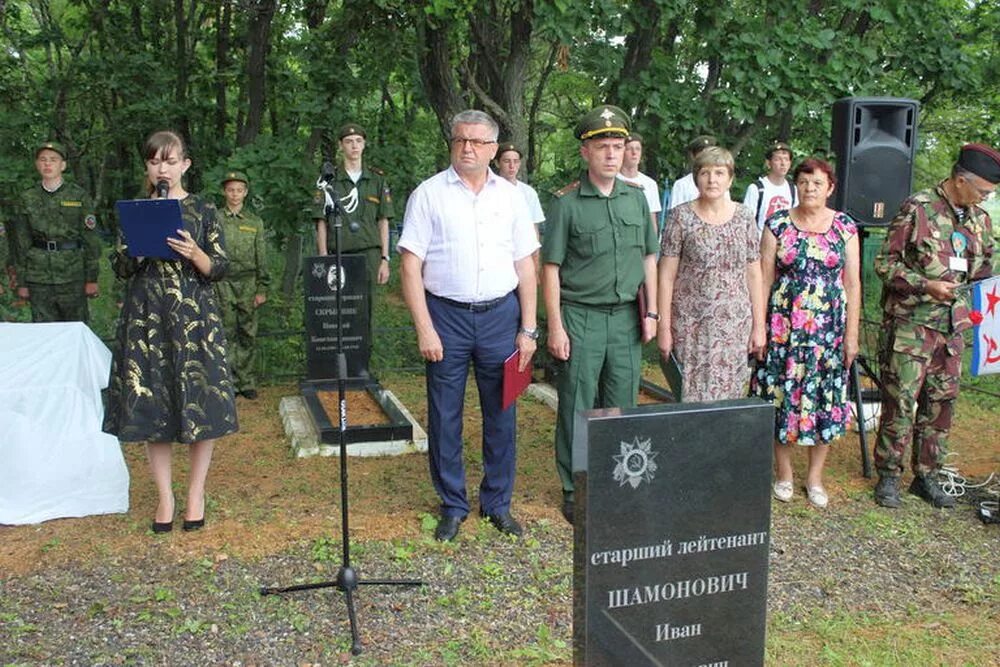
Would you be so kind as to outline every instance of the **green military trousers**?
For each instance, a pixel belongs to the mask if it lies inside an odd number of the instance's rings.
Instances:
[[[874,451],[875,466],[880,476],[899,477],[903,470],[902,463],[907,445],[912,444],[911,463],[913,472],[921,475],[936,472],[940,467],[947,452],[947,439],[959,390],[959,380],[964,342],[961,335],[951,336],[920,326],[904,324],[885,328],[880,353],[882,396],[880,423]]]
[[[33,322],[49,322],[80,321],[85,323],[89,321],[88,299],[84,291],[84,285],[81,281],[61,284],[27,283]]]
[[[254,298],[256,294],[256,277],[250,277],[233,280],[223,280],[216,283],[216,291],[226,337],[226,357],[231,370],[234,389],[239,393],[256,388],[255,365],[255,343],[258,327],[257,309],[254,305]]]
[[[560,364],[558,370],[558,408],[555,441],[556,465],[564,493],[572,494],[574,488],[572,474],[572,449],[575,417],[578,411],[601,407],[633,407],[636,403],[641,373],[641,351],[638,315],[634,302],[615,306],[591,307],[564,303],[561,309],[563,324],[570,341],[570,355],[568,360]]]

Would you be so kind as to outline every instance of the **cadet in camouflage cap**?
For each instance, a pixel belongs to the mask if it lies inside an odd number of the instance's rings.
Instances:
[[[67,152],[63,144],[58,142],[48,141],[37,145],[35,152],[36,159],[40,153],[45,150],[50,150],[57,153],[65,160],[67,157]]]
[[[16,275],[18,297],[30,301],[33,322],[78,321],[88,322],[89,317],[87,298],[98,297],[98,268],[102,249],[98,234],[94,205],[89,195],[77,184],[64,182],[63,175],[66,169],[66,148],[59,142],[47,141],[37,145],[35,151],[35,166],[42,180],[21,194],[9,223],[8,230]]]
[[[513,143],[508,142],[506,143],[499,143],[498,149],[495,160],[499,161],[502,156],[505,152],[516,152],[519,158],[523,158],[523,154],[521,150]]]
[[[258,326],[258,308],[266,302],[270,279],[267,262],[265,228],[262,219],[244,206],[249,184],[247,176],[241,171],[232,170],[225,173],[221,181],[226,202],[219,212],[230,267],[224,278],[215,283],[215,290],[226,335],[226,356],[232,371],[232,381],[236,393],[250,400],[257,398],[255,364],[255,345]]]
[[[1000,152],[982,144],[968,144],[962,148],[949,178],[908,198],[890,223],[882,246],[875,260],[875,270],[883,282],[879,359],[883,392],[879,429],[875,445],[875,465],[880,476],[873,495],[877,503],[888,508],[901,506],[898,488],[906,446],[912,445],[911,468],[915,475],[909,491],[938,507],[953,507],[956,499],[941,488],[937,478],[947,452],[947,440],[958,394],[965,332],[973,327],[969,284],[991,276],[994,247],[992,220],[981,204],[994,191],[1000,178]]]
[[[367,138],[366,132],[362,126],[356,123],[346,123],[338,130],[338,141],[342,140],[346,137],[354,135],[357,135],[365,139]]]
[[[228,182],[237,181],[244,183],[249,188],[249,182],[247,176],[242,171],[227,171],[220,182],[220,185],[224,187]]]
[[[582,141],[593,138],[602,137],[619,137],[624,138],[629,135],[631,128],[630,118],[622,109],[613,105],[601,105],[584,114],[579,120],[575,129],[575,137]]]

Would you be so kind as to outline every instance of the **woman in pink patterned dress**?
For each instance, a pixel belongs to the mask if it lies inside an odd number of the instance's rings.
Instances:
[[[733,158],[726,149],[711,147],[702,151],[696,159],[693,172],[700,196],[695,200],[672,209],[663,234],[659,267],[659,311],[658,346],[665,361],[672,352],[682,367],[682,399],[687,402],[711,401],[744,397],[750,374],[747,355],[759,353],[765,343],[765,309],[759,260],[759,235],[753,213],[743,205],[732,201],[728,195],[733,178]]]

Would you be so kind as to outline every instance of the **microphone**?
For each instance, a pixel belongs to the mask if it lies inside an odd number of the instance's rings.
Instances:
[[[322,166],[320,180],[328,183],[334,179],[335,175],[335,168],[331,161],[325,160]]]
[[[166,198],[168,194],[169,190],[169,183],[165,180],[159,180],[156,185],[156,190],[158,198]]]

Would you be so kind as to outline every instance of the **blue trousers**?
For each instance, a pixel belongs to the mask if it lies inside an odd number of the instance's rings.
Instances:
[[[427,303],[430,316],[443,347],[444,355],[442,361],[426,363],[426,387],[428,400],[429,462],[432,481],[441,500],[441,515],[465,517],[471,509],[466,495],[462,437],[464,400],[469,363],[473,363],[482,419],[482,450],[484,475],[480,485],[479,503],[482,513],[493,514],[508,511],[513,490],[516,454],[515,440],[516,420],[515,405],[501,411],[503,367],[504,360],[513,352],[520,318],[520,303],[513,292],[498,304],[486,312],[470,312],[427,295]]]

